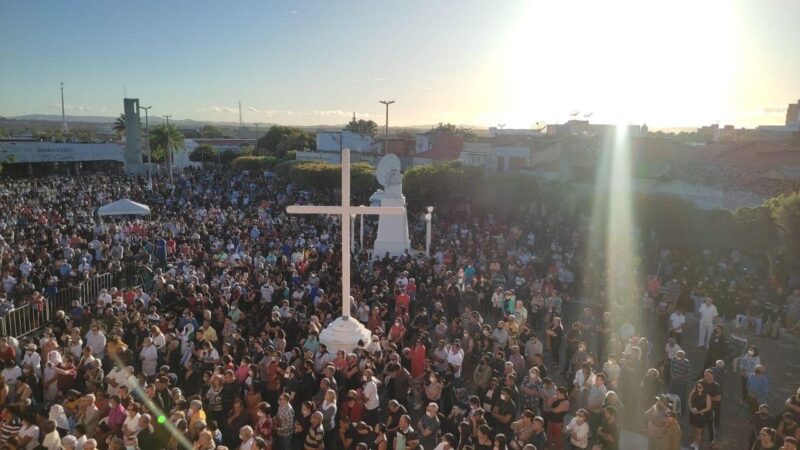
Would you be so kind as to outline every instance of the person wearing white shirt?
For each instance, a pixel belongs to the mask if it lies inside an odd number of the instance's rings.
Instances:
[[[677,308],[670,316],[670,326],[669,333],[670,337],[674,337],[676,342],[680,345],[682,345],[683,328],[686,322],[686,317],[681,309]]]
[[[107,340],[105,335],[100,330],[99,324],[93,324],[91,329],[85,336],[86,346],[92,349],[92,354],[99,359],[104,359],[105,349]]]
[[[682,350],[681,346],[677,343],[675,338],[670,337],[665,345],[665,351],[668,361],[674,359],[677,355],[678,351]]]
[[[139,420],[141,416],[139,413],[139,407],[136,403],[132,403],[128,405],[127,412],[127,416],[123,424],[122,428],[123,436],[126,437],[133,436],[137,435],[140,430]]]
[[[702,348],[707,347],[708,343],[713,331],[714,323],[715,318],[719,315],[716,307],[713,303],[713,299],[710,297],[706,297],[703,305],[701,305],[698,311],[700,317],[699,328],[698,345],[697,343],[698,348]]]
[[[98,296],[97,303],[102,306],[104,307],[109,306],[112,302],[112,296],[108,293],[106,289],[102,289],[100,295]]]
[[[461,378],[461,371],[463,363],[464,357],[463,351],[460,347],[460,343],[456,341],[451,345],[447,353],[447,357],[446,359],[447,363],[453,366],[454,375],[457,380]]]
[[[33,368],[34,372],[37,376],[41,377],[41,356],[36,350],[36,345],[31,343],[26,345],[26,351],[23,357],[22,361],[22,365],[30,364]]]
[[[150,337],[146,337],[143,341],[143,347],[140,353],[139,358],[142,364],[142,373],[149,378],[155,376],[157,369],[157,363],[158,355],[156,346],[152,344],[154,340]]]
[[[107,393],[109,397],[113,396],[118,395],[118,387],[125,384],[122,379],[123,371],[116,364],[109,372],[106,376],[107,386]]]
[[[364,420],[370,425],[377,423],[377,415],[380,402],[376,383],[371,369],[364,370],[364,384],[362,393],[364,400],[364,405],[365,409]]]
[[[588,416],[588,411],[581,409],[576,412],[576,416],[572,418],[569,424],[565,428],[565,430],[569,436],[571,445],[573,449],[584,449],[588,448],[588,437],[589,433]]]
[[[21,446],[20,448],[24,450],[33,450],[39,446],[39,427],[23,417],[21,420],[21,426],[17,433],[20,440]]]
[[[19,267],[22,276],[29,278],[33,265],[28,259],[29,258],[25,257]]]
[[[16,385],[18,377],[22,376],[22,371],[19,365],[10,365],[3,369],[1,373],[6,385],[10,385],[12,389]]]

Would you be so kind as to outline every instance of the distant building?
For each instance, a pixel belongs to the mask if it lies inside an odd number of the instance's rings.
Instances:
[[[543,134],[541,130],[525,129],[513,129],[505,128],[501,129],[497,127],[489,127],[488,132],[489,136],[493,137],[498,136],[540,136]]]
[[[456,136],[445,133],[437,133],[430,132],[417,134],[415,144],[415,152],[413,159],[415,165],[424,164],[429,164],[436,161],[440,162],[447,161],[452,161],[458,159],[464,147],[464,138],[460,136]]]
[[[244,147],[254,147],[256,143],[256,139],[213,139],[195,138],[193,139],[184,139],[184,146],[187,152],[190,153],[201,145],[209,145],[219,152],[232,151],[240,154]]]
[[[792,125],[796,125],[800,124],[800,99],[798,102],[793,104],[789,104],[786,115],[785,125],[789,126]]]
[[[352,153],[377,153],[378,150],[376,141],[372,136],[364,135],[345,130],[340,132],[318,131],[316,134],[316,143],[317,151],[322,152],[340,152],[341,148],[346,148],[350,149]]]
[[[576,135],[603,136],[615,133],[618,129],[618,125],[608,124],[593,124],[586,120],[570,120],[563,124],[547,124],[545,133],[549,136],[569,136]],[[641,127],[637,125],[627,125],[627,134],[634,137],[642,134]]]

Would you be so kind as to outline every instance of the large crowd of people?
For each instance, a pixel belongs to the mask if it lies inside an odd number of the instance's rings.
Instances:
[[[357,248],[353,262],[352,315],[372,331],[372,339],[348,351],[329,350],[318,335],[341,312],[341,259],[337,218],[286,215],[286,206],[297,203],[336,204],[336,193],[308,190],[271,174],[191,169],[173,179],[157,178],[151,191],[141,179],[116,175],[7,179],[0,184],[0,301],[9,308],[50,303],[57,292],[101,274],[135,266],[145,282],[135,288],[103,290],[94,298],[73,302],[37,335],[0,337],[0,450],[188,449],[207,450],[301,449],[470,450],[619,449],[624,430],[645,433],[649,449],[715,446],[723,413],[752,430],[739,448],[793,450],[800,435],[800,390],[780,404],[770,404],[769,367],[778,362],[762,359],[748,335],[782,339],[798,327],[800,280],[796,276],[770,277],[750,254],[661,249],[654,238],[644,246],[639,271],[647,276],[633,301],[608,298],[591,256],[582,222],[558,213],[505,212],[464,217],[437,207],[432,256],[413,250],[399,256],[373,255]],[[149,204],[151,217],[97,220],[95,208],[122,197]],[[411,217],[412,242],[422,242],[426,224]],[[725,383],[740,385],[740,399],[722,396]],[[703,361],[687,358],[691,346],[702,347]],[[375,224],[368,220],[366,249],[375,233]]]

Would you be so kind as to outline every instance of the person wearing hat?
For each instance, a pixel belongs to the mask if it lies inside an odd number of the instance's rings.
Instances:
[[[645,413],[645,419],[647,420],[646,429],[646,433],[648,440],[648,449],[657,449],[663,435],[666,424],[667,413],[672,411],[670,408],[670,402],[667,396],[662,394],[655,397],[655,402]]]

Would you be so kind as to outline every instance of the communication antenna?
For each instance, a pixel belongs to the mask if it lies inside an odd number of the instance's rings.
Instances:
[[[243,129],[242,112],[242,108],[241,101],[238,102],[239,112],[239,121],[240,129]]]
[[[63,82],[60,82],[61,101],[62,119],[62,129],[65,134],[68,130],[67,121],[66,123],[65,114],[64,93],[63,86]]]
[[[588,112],[584,114],[583,113],[583,118],[586,119],[587,119],[593,115],[593,113],[592,112]]]
[[[578,110],[573,110],[570,114],[571,117],[573,118],[577,117],[580,113],[580,111]]]

